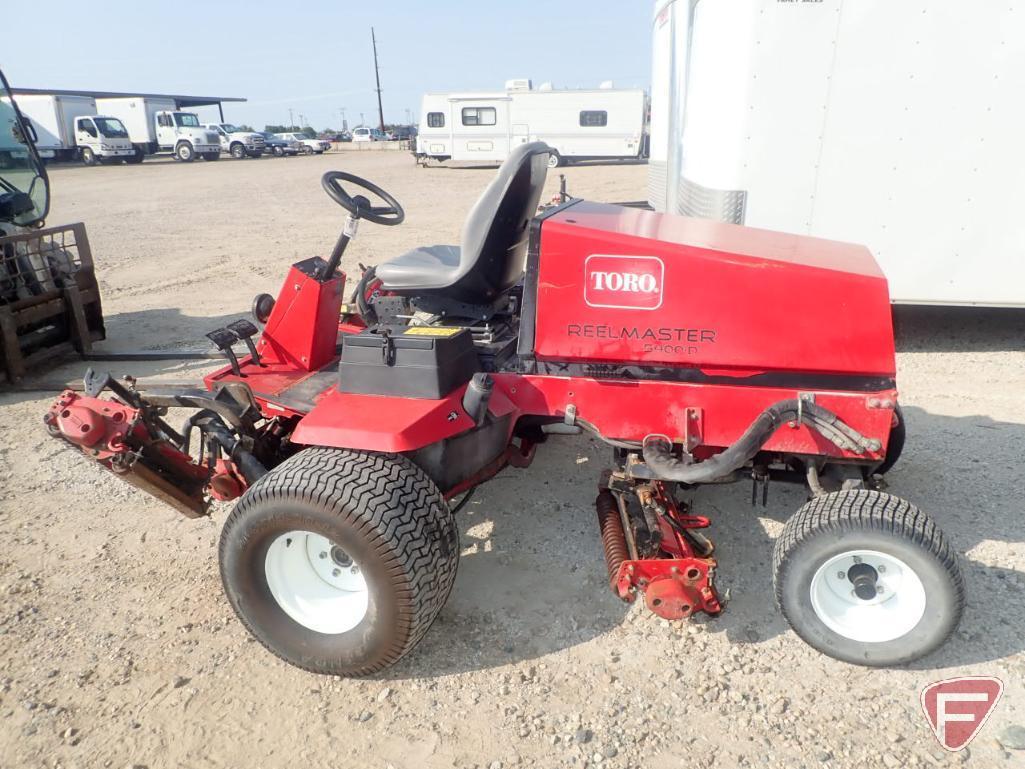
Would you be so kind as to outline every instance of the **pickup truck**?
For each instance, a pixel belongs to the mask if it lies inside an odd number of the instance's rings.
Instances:
[[[230,153],[235,159],[242,159],[246,157],[260,157],[265,149],[265,141],[262,133],[251,131],[245,131],[229,123],[212,123],[203,125],[206,129],[217,132],[219,138],[222,151]]]

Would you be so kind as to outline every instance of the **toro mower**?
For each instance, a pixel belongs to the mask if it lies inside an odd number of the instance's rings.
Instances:
[[[757,499],[777,480],[805,485],[810,499],[786,524],[771,562],[777,602],[790,624],[808,644],[835,658],[869,666],[905,663],[936,649],[957,626],[963,606],[963,584],[955,554],[932,520],[912,504],[879,490],[903,443],[904,425],[897,401],[893,334],[886,280],[864,247],[569,198],[538,212],[550,151],[542,142],[516,147],[468,215],[459,245],[424,246],[364,271],[346,303],[340,261],[362,222],[395,227],[405,219],[401,204],[384,190],[347,172],[325,173],[322,187],[349,214],[331,254],[294,263],[277,296],[257,295],[251,314],[207,335],[229,360],[198,389],[151,395],[103,374],[87,373],[84,393],[63,392],[44,417],[48,430],[112,472],[191,516],[206,515],[211,500],[239,500],[224,524],[219,551],[224,592],[243,624],[275,655],[312,672],[356,676],[376,673],[400,659],[424,636],[452,589],[460,551],[454,514],[474,488],[507,467],[528,467],[539,444],[554,436],[587,433],[608,444],[612,463],[599,480],[596,507],[610,590],[626,603],[639,600],[667,621],[723,611],[708,520],[683,499],[699,484],[748,481]],[[189,409],[183,425],[172,427],[170,410]]]

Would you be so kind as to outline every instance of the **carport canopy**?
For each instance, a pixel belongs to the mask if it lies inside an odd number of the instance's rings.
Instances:
[[[170,94],[96,91],[84,90],[50,89],[22,88],[12,87],[12,91],[15,96],[20,94],[30,95],[81,96],[95,99],[102,98],[149,98],[174,100],[178,109],[216,105],[219,111],[220,121],[224,123],[223,102],[247,102],[246,98],[236,97],[202,96]]]

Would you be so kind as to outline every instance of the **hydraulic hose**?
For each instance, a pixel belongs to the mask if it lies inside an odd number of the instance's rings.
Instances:
[[[752,459],[783,423],[798,422],[806,424],[842,449],[861,454],[868,450],[874,451],[880,448],[879,441],[865,437],[841,421],[836,414],[810,401],[787,399],[771,405],[756,418],[737,441],[720,453],[696,464],[686,452],[681,458],[674,455],[670,438],[660,435],[649,435],[643,440],[642,453],[644,460],[660,479],[690,484],[707,483],[715,481],[739,469]]]

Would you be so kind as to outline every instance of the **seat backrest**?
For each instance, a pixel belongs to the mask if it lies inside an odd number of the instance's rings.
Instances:
[[[544,142],[532,142],[515,147],[469,213],[462,231],[459,266],[455,281],[445,291],[446,296],[456,301],[477,304],[489,303],[518,282],[525,268],[530,222],[535,215],[546,178],[551,149]]]

